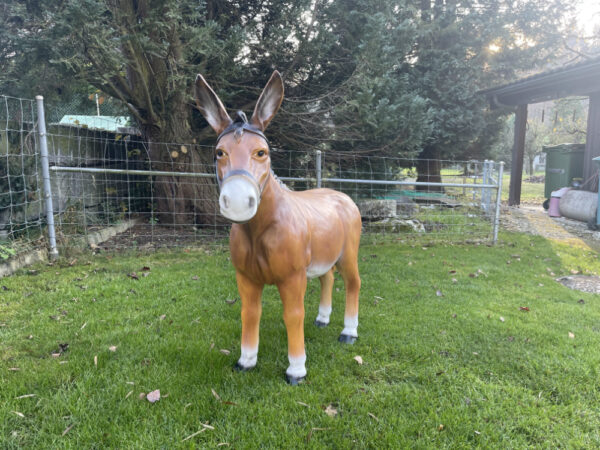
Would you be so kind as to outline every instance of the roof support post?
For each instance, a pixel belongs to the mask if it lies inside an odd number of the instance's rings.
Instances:
[[[515,122],[514,143],[512,151],[511,170],[509,193],[509,206],[515,206],[520,204],[522,178],[524,157],[525,140],[527,119],[527,104],[517,106],[515,118]]]
[[[583,177],[585,183],[594,175],[598,172],[598,168],[592,161],[593,158],[600,156],[600,91],[590,95],[589,100],[586,140],[586,144],[584,156]],[[598,181],[589,182],[585,185],[585,189],[591,191],[597,191],[598,187]]]

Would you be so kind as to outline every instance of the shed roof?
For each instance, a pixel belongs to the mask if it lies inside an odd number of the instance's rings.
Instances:
[[[484,90],[479,92],[488,97],[492,108],[504,106],[514,106],[535,103],[571,96],[587,96],[595,92],[600,92],[600,56],[585,61],[560,67],[518,80],[508,84]]]
[[[105,131],[114,133],[129,134],[139,134],[138,130],[131,126],[129,117],[123,116],[101,116],[79,115],[64,115],[57,125],[82,128],[99,131]]]

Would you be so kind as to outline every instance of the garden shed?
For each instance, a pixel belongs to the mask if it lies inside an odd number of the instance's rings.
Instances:
[[[583,162],[583,177],[584,183],[596,175],[598,169],[591,159],[600,156],[600,57],[596,57],[524,78],[508,84],[481,91],[488,98],[491,108],[516,107],[514,142],[512,153],[511,171],[509,193],[509,206],[520,204],[522,178],[528,105],[544,101],[553,100],[573,96],[580,96],[589,97],[589,104],[585,152]],[[597,183],[589,182],[586,188],[590,190],[597,190]]]

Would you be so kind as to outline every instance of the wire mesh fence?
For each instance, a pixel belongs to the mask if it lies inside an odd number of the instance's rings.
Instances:
[[[0,95],[0,261],[5,260],[24,251],[43,247],[44,218],[39,159],[38,136],[36,132],[37,115],[35,101],[31,100]]]
[[[50,187],[56,238],[59,250],[89,248],[105,250],[195,246],[226,242],[230,224],[220,215],[214,165],[214,148],[194,143],[150,143],[143,140],[136,129],[111,117],[77,116],[77,120],[48,123],[46,133],[37,132],[34,101],[0,97],[4,103],[2,119],[2,164],[0,176],[3,186],[0,206],[1,248],[16,252],[21,248],[44,246],[47,235],[39,147],[47,141]],[[494,240],[498,222],[498,198],[501,166],[491,161],[449,161],[409,159],[313,150],[302,151],[272,148],[271,163],[274,172],[291,190],[303,190],[318,187],[332,188],[346,193],[356,202],[363,218],[364,240],[436,241],[455,242],[473,241],[490,242]]]

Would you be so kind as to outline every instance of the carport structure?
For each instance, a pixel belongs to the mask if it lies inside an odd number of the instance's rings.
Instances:
[[[521,79],[509,84],[481,91],[488,98],[491,108],[516,107],[514,141],[512,155],[509,194],[509,206],[519,205],[520,201],[527,118],[527,106],[531,104],[573,96],[589,96],[589,104],[583,174],[585,182],[595,175],[597,170],[591,159],[600,155],[600,57],[595,57],[579,63],[568,65]],[[588,185],[590,190],[596,190],[598,184]]]

